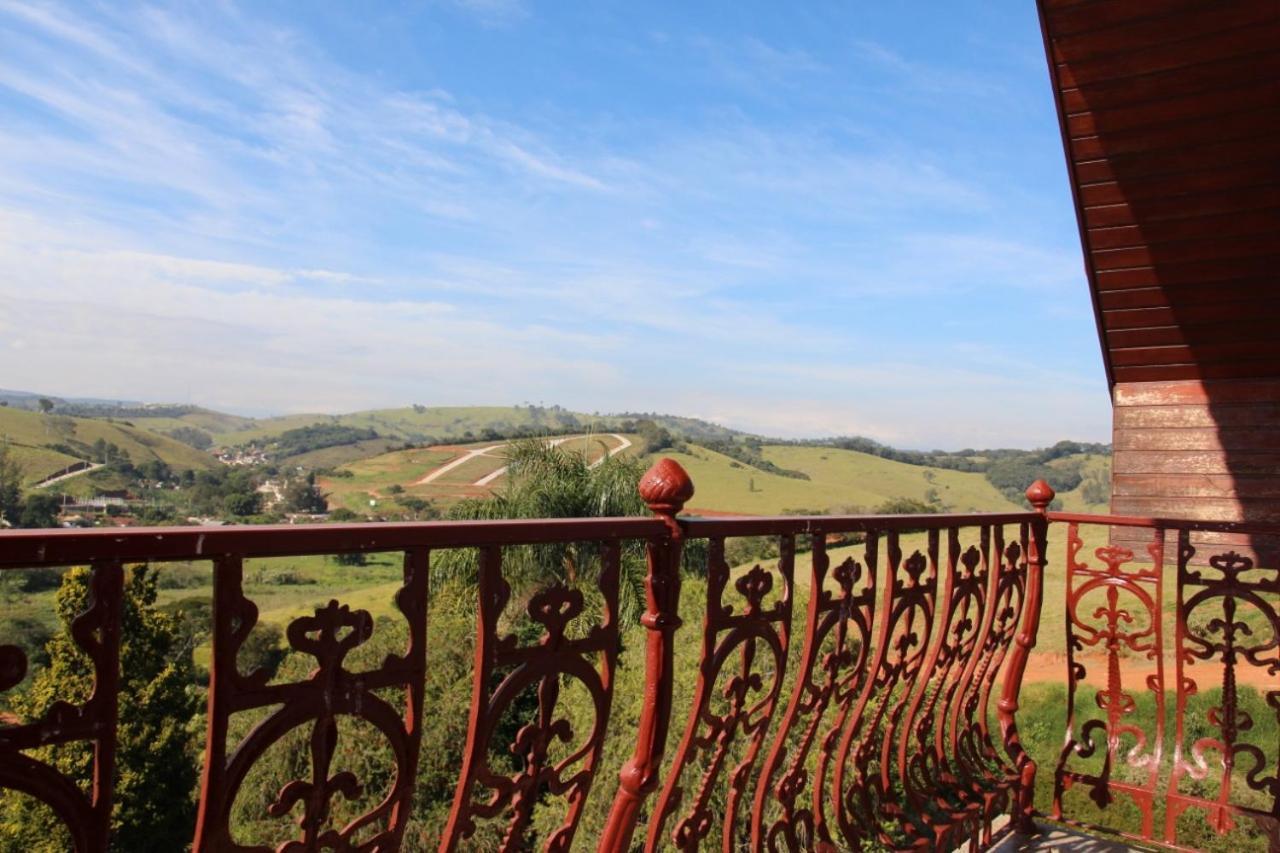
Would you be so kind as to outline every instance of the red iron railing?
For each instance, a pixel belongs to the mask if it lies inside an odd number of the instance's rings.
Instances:
[[[0,534],[0,568],[90,565],[92,599],[72,633],[93,664],[94,690],[86,702],[57,704],[41,719],[0,726],[0,786],[41,799],[68,825],[78,851],[108,849],[117,713],[122,569],[127,563],[206,559],[213,565],[213,605],[207,738],[194,850],[257,850],[232,837],[232,804],[255,764],[290,732],[308,732],[310,776],[284,784],[267,812],[297,818],[293,837],[279,839],[278,850],[394,850],[418,845],[405,840],[427,707],[423,703],[432,552],[475,549],[477,609],[468,736],[447,821],[432,845],[446,851],[475,845],[478,825],[499,823],[501,849],[525,849],[535,838],[543,849],[834,850],[876,845],[897,849],[986,848],[1007,828],[1033,832],[1036,765],[1017,731],[1021,682],[1039,630],[1049,519],[1066,520],[1073,543],[1083,518],[1045,514],[1053,492],[1041,483],[1027,492],[1035,512],[1002,514],[701,519],[678,516],[694,489],[682,469],[666,459],[647,473],[640,488],[654,518],[105,531],[14,531]],[[288,647],[315,660],[309,677],[280,683],[237,668],[237,654],[258,618],[243,588],[243,564],[248,557],[401,551],[405,574],[395,600],[407,627],[406,646],[369,670],[348,661],[378,631],[368,613],[333,602],[289,623]],[[1212,716],[1220,737],[1183,744],[1196,663],[1222,665],[1226,685],[1239,665],[1269,667],[1274,645],[1250,641],[1236,627],[1209,641],[1196,618],[1179,618],[1174,774],[1164,794],[1170,822],[1186,807],[1206,808],[1224,829],[1234,814],[1266,820],[1264,811],[1229,804],[1232,767],[1264,756],[1235,736],[1250,725],[1232,700]],[[1123,595],[1148,601],[1159,574],[1127,572],[1120,552],[1098,552],[1101,568],[1090,569],[1074,546],[1068,580],[1071,649],[1126,646],[1144,656],[1158,635],[1132,628]],[[1098,704],[1107,713],[1101,723],[1082,721],[1055,769],[1057,815],[1071,784],[1124,793],[1142,803],[1159,799],[1158,776],[1120,777],[1115,763],[1144,760],[1142,750],[1121,752],[1130,702],[1119,663]],[[626,626],[618,618],[621,555],[637,547],[647,553],[642,712],[633,731],[609,726]],[[364,781],[333,764],[342,719],[364,720],[389,744],[389,792],[362,815],[336,826],[330,805],[359,793]],[[1231,608],[1277,591],[1233,558],[1216,556],[1214,577],[1191,571],[1189,539],[1179,552],[1179,615],[1197,613],[1212,599],[1232,626]],[[506,570],[509,548],[589,543],[601,569],[588,584],[547,583],[524,597],[514,597]],[[93,778],[87,788],[29,754],[38,747],[71,741],[93,745]],[[706,594],[699,612],[679,612],[682,558],[706,550]],[[1210,801],[1186,791],[1185,780],[1204,778],[1206,749],[1227,755],[1225,791]],[[742,536],[775,541],[778,557],[738,569],[730,567],[729,544]],[[698,646],[697,681],[688,705],[677,705],[676,647]],[[21,683],[28,663],[17,646],[1,646],[0,690]],[[588,696],[594,719],[575,728],[560,705],[570,688]],[[623,737],[631,754],[618,777],[601,773],[605,744]],[[1102,774],[1069,765],[1103,743],[1108,763]],[[1275,779],[1260,765],[1245,783],[1276,801]],[[599,825],[581,830],[587,801],[613,803]],[[1107,591],[1104,608],[1084,613],[1092,583]],[[1072,703],[1083,686],[1082,659],[1070,660]],[[229,721],[245,711],[259,720],[246,734]],[[536,629],[514,631],[513,616]]]
[[[1054,773],[1053,819],[1088,827],[1106,825],[1108,811],[1121,796],[1139,813],[1138,825],[1120,834],[1146,842],[1185,850],[1197,826],[1180,821],[1189,810],[1200,810],[1213,833],[1230,833],[1242,817],[1254,825],[1272,853],[1280,853],[1280,562],[1276,562],[1280,526],[1050,513],[1050,520],[1067,524],[1066,622],[1068,666],[1068,734]],[[1082,526],[1104,527],[1107,542],[1085,554]],[[1065,801],[1076,786],[1087,792],[1094,816],[1082,817],[1088,803]],[[1271,716],[1271,733],[1260,738],[1253,731],[1266,728],[1260,714]],[[1257,708],[1245,709],[1244,692],[1257,696]],[[1090,679],[1090,667],[1105,666],[1104,678]]]

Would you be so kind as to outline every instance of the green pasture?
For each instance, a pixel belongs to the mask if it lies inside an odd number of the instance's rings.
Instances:
[[[424,488],[413,486],[415,482],[428,473],[456,456],[455,452],[432,449],[413,449],[387,453],[345,464],[341,469],[351,473],[351,477],[321,477],[317,479],[321,488],[328,496],[331,508],[343,507],[364,515],[370,511],[369,500],[389,500],[391,496],[385,491],[392,485],[401,485],[406,493],[425,497]]]
[[[301,467],[309,470],[335,468],[390,452],[393,448],[402,446],[403,442],[396,439],[379,438],[359,441],[348,444],[326,447],[282,458],[277,461],[281,467]]]
[[[139,427],[161,432],[167,432],[180,427],[194,427],[212,434],[231,432],[248,427],[255,423],[255,419],[207,409],[200,408],[178,417],[131,417],[130,421]]]
[[[473,450],[503,444],[499,440],[428,448],[395,451],[349,462],[340,467],[352,477],[321,477],[318,484],[329,497],[331,507],[344,507],[360,514],[368,514],[377,509],[369,505],[370,498],[381,503],[395,499],[386,489],[399,485],[405,494],[447,504],[465,495],[484,493],[484,488],[477,489],[472,484],[507,464],[502,449],[472,459],[427,484],[419,485],[418,481],[435,469]],[[602,455],[602,444],[615,448],[618,442],[609,435],[592,435],[573,439],[560,445],[570,452],[587,452],[593,461]],[[637,436],[627,436],[631,441],[638,442]],[[500,478],[488,488],[501,483]]]
[[[22,444],[10,443],[9,450],[12,459],[20,466],[23,480],[26,484],[35,483],[82,460],[76,457],[46,448]]]
[[[112,443],[128,453],[134,465],[158,459],[175,469],[209,470],[219,464],[210,454],[195,449],[165,436],[120,422],[101,419],[69,417],[54,413],[49,415],[7,407],[0,407],[0,440],[7,439],[16,447],[49,449],[49,445],[91,446],[99,439]],[[36,460],[39,465],[42,458],[47,465],[53,458],[45,456]]]
[[[913,466],[854,451],[829,448],[764,446],[763,458],[783,468],[803,471],[811,477],[807,480],[770,473],[694,444],[685,452],[664,451],[659,455],[671,457],[687,469],[696,489],[690,507],[713,511],[760,515],[781,514],[803,509],[823,513],[830,511],[868,512],[889,499],[905,497],[924,501],[930,490],[935,490],[944,507],[956,511],[1004,511],[1017,509],[979,474]]]
[[[489,428],[503,430],[524,427],[558,429],[563,425],[550,410],[536,410],[515,406],[477,406],[473,407],[410,407],[370,410],[339,415],[299,414],[257,419],[242,419],[234,425],[220,429],[207,427],[218,444],[225,445],[270,441],[284,431],[314,424],[328,423],[359,428],[373,428],[383,437],[417,442],[428,436],[441,440],[457,439],[470,432],[476,435]],[[584,425],[598,419],[576,412],[574,416]],[[600,418],[603,427],[612,428],[621,418]],[[182,422],[197,426],[193,419],[201,417],[197,414],[182,417]]]

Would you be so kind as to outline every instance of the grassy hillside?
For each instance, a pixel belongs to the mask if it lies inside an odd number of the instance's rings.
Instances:
[[[1023,510],[1026,506],[1009,500],[981,474],[912,465],[859,452],[832,448],[764,445],[763,459],[781,468],[806,473],[808,480],[770,473],[693,443],[684,451],[667,450],[658,455],[672,457],[688,470],[697,490],[689,510],[764,515],[801,511],[824,512],[871,512],[889,499],[912,498],[954,512]],[[440,474],[431,483],[419,483],[434,470],[464,456],[469,451],[498,445],[502,442],[481,442],[392,452],[342,465],[341,470],[351,476],[321,478],[321,488],[330,495],[331,504],[368,514],[371,500],[382,502],[399,493],[447,504],[462,497],[484,494],[502,482],[500,478],[485,488],[474,484],[504,464],[501,448],[472,458]],[[598,443],[603,440],[613,447],[617,443],[606,435],[569,441],[564,447],[599,455]],[[1099,508],[1085,503],[1078,490],[1063,495],[1065,508],[1094,511]],[[1104,456],[1085,459],[1086,471],[1107,466]],[[404,492],[387,491],[398,485]]]
[[[397,439],[385,438],[377,438],[341,445],[322,448],[281,458],[276,461],[281,466],[297,466],[309,469],[318,469],[335,468],[356,461],[370,458],[387,453],[393,448],[402,446],[403,442]]]
[[[186,426],[200,429],[213,435],[232,432],[253,427],[255,419],[204,409],[198,408],[193,411],[176,417],[144,417],[134,416],[127,419],[138,427],[164,433],[168,433],[177,428]]]
[[[99,438],[127,452],[135,465],[158,459],[176,470],[212,468],[219,464],[213,457],[174,440],[144,429],[106,420],[42,414],[0,406],[0,438],[6,438],[33,462],[33,471],[43,470],[45,474],[69,464],[75,458],[87,458],[91,447]],[[41,479],[28,471],[29,480]],[[72,454],[61,452],[61,448],[71,449]],[[56,456],[48,452],[57,445]]]
[[[736,435],[736,431],[696,419],[667,415],[596,415],[571,411],[557,407],[512,406],[437,407],[411,406],[400,408],[378,409],[337,415],[310,413],[253,419],[198,408],[179,416],[131,416],[128,420],[140,427],[163,433],[185,426],[198,428],[210,434],[219,446],[269,443],[288,430],[320,424],[329,424],[374,430],[383,438],[419,443],[465,440],[481,436],[487,429],[507,433],[523,428],[535,431],[561,431],[580,427],[585,431],[618,431],[625,422],[647,417],[679,436],[695,439],[705,436],[724,438]]]
[[[401,450],[351,462],[340,467],[343,476],[323,476],[317,479],[332,508],[344,507],[360,514],[380,513],[399,496],[423,498],[445,507],[461,498],[486,495],[503,482],[501,476],[485,487],[475,483],[506,465],[502,447],[503,442],[497,441]],[[607,434],[569,439],[561,445],[568,450],[587,453],[591,460],[599,459],[603,452],[602,443],[611,449],[618,447],[618,441]],[[467,460],[426,483],[420,482],[440,467],[463,458]],[[468,457],[469,452],[487,448],[495,448],[485,454]],[[632,441],[637,442],[638,436],[627,436]]]
[[[11,457],[21,466],[23,481],[27,484],[38,482],[80,461],[77,457],[42,447],[35,447],[11,442],[10,447]]]
[[[686,453],[665,452],[687,469],[697,489],[690,508],[751,514],[775,514],[802,509],[825,512],[841,506],[850,511],[870,511],[886,500],[905,497],[927,502],[932,489],[945,507],[957,511],[982,510],[996,511],[1017,509],[979,474],[913,466],[854,451],[825,448],[764,446],[763,458],[783,468],[807,472],[809,481],[767,473],[693,444]]]

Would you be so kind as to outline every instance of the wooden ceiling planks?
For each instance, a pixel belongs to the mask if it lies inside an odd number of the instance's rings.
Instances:
[[[1280,117],[1280,3],[1275,0],[1038,0],[1047,54],[1109,382],[1280,378]]]

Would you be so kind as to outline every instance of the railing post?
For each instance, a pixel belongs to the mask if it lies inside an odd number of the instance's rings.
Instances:
[[[668,530],[662,539],[649,541],[646,586],[647,610],[640,620],[647,629],[644,702],[638,726],[635,752],[620,772],[620,785],[598,847],[601,853],[627,850],[644,800],[656,789],[671,716],[673,677],[674,632],[679,627],[678,608],[683,531],[676,517],[695,490],[687,472],[673,460],[664,457],[642,477],[639,486],[641,496],[652,512],[666,523]]]
[[[1030,654],[1037,638],[1043,599],[1043,574],[1047,544],[1047,510],[1056,493],[1045,480],[1037,480],[1026,491],[1026,498],[1038,514],[1032,522],[1027,559],[1028,572],[1022,625],[1015,639],[998,706],[998,716],[1005,749],[1015,765],[1019,776],[1011,818],[1018,833],[1030,834],[1036,831],[1033,820],[1035,779],[1037,767],[1022,745],[1017,731],[1016,716],[1021,685]]]

